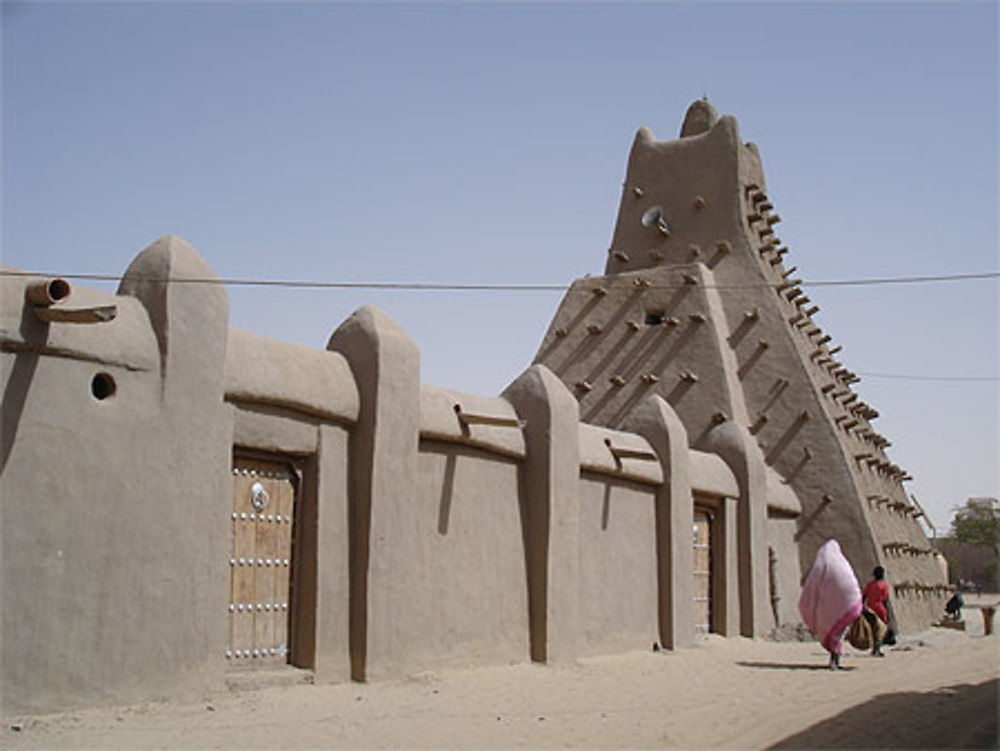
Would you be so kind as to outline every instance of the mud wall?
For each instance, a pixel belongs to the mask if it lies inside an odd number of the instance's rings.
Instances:
[[[650,649],[651,645],[659,642],[656,521],[655,516],[655,487],[586,471],[581,477],[579,492],[580,513],[579,556],[579,651],[581,656]]]
[[[225,289],[211,285],[170,285],[165,282],[178,276],[213,277],[211,270],[184,242],[166,238],[145,251],[132,264],[117,297],[77,290],[67,300],[75,310],[116,309],[114,319],[91,323],[43,322],[25,296],[25,280],[5,278],[0,293],[0,327],[3,331],[3,438],[0,450],[0,513],[2,517],[2,702],[5,713],[49,710],[58,707],[197,695],[223,686],[225,581],[220,563],[227,560],[227,509],[211,500],[227,497],[231,423],[222,399],[227,316]],[[146,276],[163,281],[144,285]]]
[[[393,592],[398,610],[391,639],[392,651],[387,657],[393,672],[442,666],[520,662],[529,660],[527,591],[519,498],[520,461],[478,449],[438,440],[423,440],[420,445],[416,491],[413,499],[410,544],[402,551],[409,573]]]
[[[165,237],[137,256],[116,296],[75,289],[58,314],[97,318],[87,324],[44,321],[24,293],[31,279],[6,277],[0,298],[3,392],[2,494],[3,698],[5,714],[201,695],[223,688],[232,670],[254,669],[226,654],[233,533],[233,455],[286,464],[297,479],[289,662],[320,681],[371,680],[448,666],[524,661],[557,662],[593,653],[692,645],[692,511],[695,495],[725,511],[713,552],[719,562],[717,632],[738,632],[740,547],[760,537],[737,518],[765,502],[764,482],[737,457],[692,450],[677,413],[659,396],[640,399],[624,430],[583,424],[576,398],[545,365],[530,366],[501,396],[470,395],[420,384],[418,349],[401,328],[375,308],[362,308],[336,328],[325,350],[312,350],[229,328],[223,285],[172,283],[175,278],[213,279],[206,263],[183,240]]]

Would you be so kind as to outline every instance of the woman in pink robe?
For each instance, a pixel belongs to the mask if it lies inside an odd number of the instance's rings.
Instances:
[[[836,540],[831,539],[824,543],[817,552],[814,563],[803,585],[799,603],[799,610],[804,622],[830,654],[830,669],[840,668],[840,656],[843,650],[842,641],[846,629],[861,615],[862,609],[861,591],[851,565],[844,556]]]

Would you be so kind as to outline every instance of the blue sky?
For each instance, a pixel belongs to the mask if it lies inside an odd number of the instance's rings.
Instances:
[[[136,253],[161,234],[179,234],[195,246],[221,277],[351,281],[561,283],[603,271],[629,148],[636,128],[647,124],[661,141],[676,137],[686,107],[703,94],[740,121],[741,136],[758,144],[792,262],[808,280],[996,271],[998,260],[998,10],[994,2],[918,3],[154,3],[2,3],[2,263],[57,273],[121,273]],[[420,347],[424,381],[471,393],[497,393],[529,364],[561,296],[553,292],[403,292],[230,288],[232,325],[320,348],[341,321],[362,304],[375,303],[404,327]],[[821,325],[843,346],[842,361],[859,374],[994,377],[998,376],[998,284],[993,280],[917,285],[813,288]],[[855,388],[882,414],[875,426],[894,442],[889,455],[917,478],[908,486],[943,529],[953,506],[973,495],[998,495],[998,381],[898,379],[872,375]]]

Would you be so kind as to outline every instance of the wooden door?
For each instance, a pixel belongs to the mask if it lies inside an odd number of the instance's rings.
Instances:
[[[708,633],[711,629],[711,530],[711,515],[707,510],[695,508],[693,533],[694,559],[693,571],[694,579],[694,605],[693,609],[695,633]]]
[[[229,639],[226,655],[232,668],[258,668],[285,664],[288,660],[288,643],[292,573],[292,548],[295,514],[295,493],[298,479],[289,465],[239,457],[235,457],[233,471],[233,503],[231,517],[232,543],[230,560]]]

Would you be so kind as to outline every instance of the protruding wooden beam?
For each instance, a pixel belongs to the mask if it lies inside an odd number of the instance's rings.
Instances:
[[[527,425],[526,421],[521,419],[467,412],[463,410],[461,404],[455,404],[453,408],[460,422],[466,425],[476,424],[500,427],[512,427],[522,429]]]

